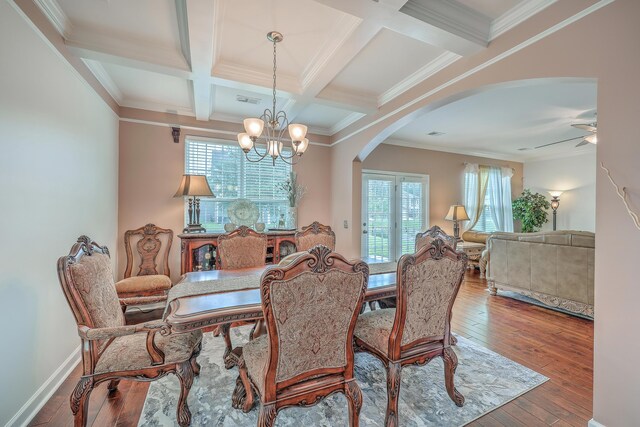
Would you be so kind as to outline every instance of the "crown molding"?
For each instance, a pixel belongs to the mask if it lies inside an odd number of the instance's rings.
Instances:
[[[495,19],[491,24],[489,41],[493,40],[502,34],[518,25],[557,1],[558,0],[529,0],[521,3],[511,9],[501,16]]]
[[[213,75],[214,80],[217,78],[227,80],[259,86],[266,88],[271,88],[273,84],[273,74],[262,72],[249,67],[223,62],[219,62],[214,66]],[[292,94],[300,95],[302,91],[301,85],[297,78],[289,75],[278,74],[277,78],[278,82],[278,90]]]
[[[491,19],[473,9],[454,0],[447,0],[431,1],[425,3],[419,0],[409,0],[400,8],[400,12],[426,23],[430,24],[482,46],[487,46],[490,32]]]
[[[121,105],[124,99],[124,95],[100,62],[92,60],[87,59],[83,59],[83,61],[99,82],[118,104]]]
[[[329,129],[330,135],[332,135],[336,133],[350,125],[361,118],[365,116],[365,114],[358,112],[352,112],[344,118],[335,124]]]
[[[372,96],[349,92],[347,89],[334,87],[327,87],[316,97],[320,100],[332,101],[344,105],[338,108],[344,108],[345,105],[351,105],[359,107],[371,112],[375,111],[378,107],[376,98]]]
[[[146,100],[138,100],[125,98],[119,103],[121,107],[126,107],[155,112],[177,114],[182,116],[195,117],[195,114],[191,108],[185,107],[168,106],[158,102]]]
[[[227,122],[238,124],[242,125],[243,121],[246,117],[242,117],[234,115],[216,112],[216,113],[211,114],[210,118],[211,120]],[[331,136],[331,130],[324,127],[308,126],[308,133],[325,136]],[[328,145],[327,143],[322,145]]]
[[[63,38],[68,38],[73,29],[70,21],[56,0],[34,0],[34,2],[49,20]]]
[[[420,142],[403,140],[401,139],[391,139],[391,138],[381,142],[384,144],[403,147],[435,151],[459,154],[470,156],[517,162],[524,162],[524,158],[516,154],[509,154],[486,151],[480,151],[469,149],[435,145]]]
[[[452,52],[445,52],[398,83],[380,95],[377,100],[378,107],[382,106],[406,91],[422,82],[453,63],[462,57]]]
[[[310,62],[305,68],[302,74],[301,85],[303,91],[307,89],[318,76],[339,50],[351,36],[361,23],[362,19],[346,14],[345,13],[333,27],[338,29],[332,35],[316,53]]]

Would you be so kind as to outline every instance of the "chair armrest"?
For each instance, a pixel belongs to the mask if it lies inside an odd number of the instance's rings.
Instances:
[[[132,335],[141,332],[156,332],[160,331],[162,335],[166,335],[168,332],[168,325],[161,320],[153,321],[139,324],[114,327],[98,328],[90,328],[84,325],[78,326],[78,332],[81,338],[89,341],[109,339],[123,336]]]
[[[90,328],[84,325],[78,326],[78,331],[81,338],[89,341],[110,339],[134,334],[143,332],[147,332],[146,343],[146,348],[148,353],[152,360],[152,365],[156,365],[163,364],[165,355],[155,344],[155,333],[160,332],[162,336],[170,333],[170,327],[161,320],[156,320],[149,322],[140,324],[115,327],[99,328]]]

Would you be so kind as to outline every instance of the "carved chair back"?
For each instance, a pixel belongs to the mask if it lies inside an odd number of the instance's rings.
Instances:
[[[161,228],[153,224],[148,224],[135,230],[126,230],[124,238],[127,261],[124,278],[131,277],[134,263],[133,244],[133,240],[137,239],[135,246],[140,264],[136,276],[163,274],[170,277],[170,271],[168,258],[173,239],[173,230]],[[159,273],[157,259],[163,245],[162,240],[162,236],[166,236],[166,244],[161,258],[162,266],[162,273]]]
[[[245,226],[242,226],[227,234],[220,235],[217,240],[217,256],[220,269],[238,269],[263,266],[265,264],[267,249],[267,235],[259,233]]]
[[[270,351],[265,374],[265,402],[273,401],[280,390],[309,379],[330,375],[341,375],[346,381],[352,378],[354,361],[353,344],[353,332],[366,290],[369,273],[367,264],[363,262],[350,263],[340,255],[323,246],[316,246],[309,251],[300,255],[285,266],[272,266],[264,272],[261,279],[262,305],[267,328]]]
[[[59,280],[64,294],[76,320],[77,326],[86,326],[90,328],[106,328],[124,326],[125,320],[116,291],[114,281],[109,252],[106,246],[101,246],[86,236],[81,236],[71,249],[69,255],[60,257],[57,264]],[[106,341],[92,341],[93,350],[92,354],[97,354],[98,350],[104,348]],[[84,363],[92,363],[90,360]]]
[[[451,310],[461,284],[467,263],[467,256],[463,253],[457,253],[439,237],[415,253],[403,255],[398,262],[397,297],[397,304],[394,322],[389,339],[389,354],[393,360],[398,360],[404,351],[421,344],[436,341],[442,341],[448,345],[450,338],[450,330]]]
[[[416,235],[415,244],[415,252],[419,251],[423,247],[431,243],[435,239],[441,239],[455,250],[457,243],[455,237],[449,235],[444,232],[440,227],[436,225],[423,232]]]
[[[335,235],[330,226],[327,226],[315,221],[311,225],[303,227],[301,231],[295,233],[295,237],[296,247],[297,251],[307,251],[317,245],[322,245],[327,247],[334,251],[336,239]]]

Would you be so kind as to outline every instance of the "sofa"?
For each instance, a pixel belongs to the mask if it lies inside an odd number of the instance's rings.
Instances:
[[[547,305],[593,318],[594,290],[594,269],[595,235],[590,232],[567,230],[563,231],[528,233],[493,233],[487,240],[487,248],[483,256],[487,266],[486,276],[491,294],[496,295],[498,290],[512,291],[537,300]]]

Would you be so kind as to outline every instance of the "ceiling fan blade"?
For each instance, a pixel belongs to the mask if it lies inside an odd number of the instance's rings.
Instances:
[[[544,148],[545,147],[557,144],[574,140],[582,138],[585,138],[584,134],[583,136],[580,136],[567,139],[554,142],[538,146],[534,147],[534,149]]]
[[[591,132],[596,132],[597,130],[597,124],[595,123],[591,123],[587,124],[573,124],[571,125],[572,127],[584,130]]]
[[[576,145],[576,147],[579,147],[589,144],[589,141],[586,140],[586,138],[581,141],[581,142]]]

